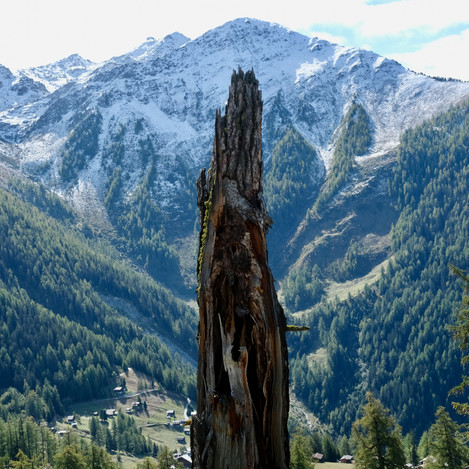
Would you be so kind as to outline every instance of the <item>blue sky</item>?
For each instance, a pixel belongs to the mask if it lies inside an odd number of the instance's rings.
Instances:
[[[15,69],[49,63],[76,52],[94,61],[102,61],[135,48],[149,36],[159,38],[176,31],[193,38],[232,19],[245,16],[278,23],[307,35],[320,37],[349,46],[367,48],[387,57],[395,59],[411,69],[428,74],[469,80],[469,0],[238,0],[224,3],[216,0],[2,0],[0,27],[0,64]]]

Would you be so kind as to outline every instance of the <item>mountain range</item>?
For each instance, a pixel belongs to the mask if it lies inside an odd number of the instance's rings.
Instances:
[[[324,340],[292,339],[292,354],[308,362],[318,377],[327,335],[337,326],[323,302],[359,301],[365,288],[378,284],[399,252],[392,231],[404,212],[397,187],[390,191],[402,153],[402,138],[411,130],[467,101],[469,97],[469,83],[434,78],[413,72],[371,51],[342,46],[294,32],[279,25],[243,17],[225,24],[191,40],[178,32],[159,40],[149,38],[133,51],[97,65],[75,54],[58,62],[13,73],[0,66],[0,175],[5,178],[17,175],[40,183],[69,203],[94,231],[110,241],[129,257],[137,268],[145,271],[187,302],[194,298],[198,221],[195,182],[201,168],[208,164],[212,147],[215,111],[224,106],[233,68],[253,69],[259,81],[263,99],[263,148],[265,171],[265,199],[275,223],[269,236],[270,259],[285,306],[291,315],[319,327],[321,313]],[[351,344],[356,383],[353,406],[332,397],[349,411],[348,424],[353,418],[360,401],[357,392],[363,385],[364,361],[358,352],[364,345]],[[327,399],[318,384],[319,394],[298,392],[316,413],[320,399]],[[321,415],[323,422],[345,431],[331,410]],[[359,317],[355,334],[359,337],[368,310]],[[406,428],[422,428],[406,420]]]

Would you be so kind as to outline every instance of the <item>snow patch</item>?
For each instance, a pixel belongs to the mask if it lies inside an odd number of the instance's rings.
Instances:
[[[314,74],[322,72],[325,64],[316,59],[311,63],[304,63],[300,65],[296,72],[296,79],[295,83],[297,83],[303,79],[308,78]]]

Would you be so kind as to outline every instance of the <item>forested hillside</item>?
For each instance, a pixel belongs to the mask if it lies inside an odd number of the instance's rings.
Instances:
[[[48,419],[56,413],[63,412],[64,404],[109,395],[116,382],[115,373],[130,366],[146,373],[164,388],[188,395],[195,395],[194,370],[173,348],[168,348],[162,340],[180,347],[180,351],[195,356],[196,317],[195,312],[149,277],[132,269],[129,262],[124,262],[112,247],[96,239],[89,227],[82,226],[71,210],[56,196],[49,194],[43,187],[22,182],[15,182],[0,190],[0,234],[2,241],[0,251],[0,390],[12,388],[0,397],[0,411],[3,418],[27,408],[27,414]],[[157,334],[148,334],[144,321],[150,321]],[[129,314],[135,312],[137,317],[128,318]]]
[[[0,433],[0,467],[23,457],[50,464],[72,450],[86,459],[81,465],[111,467],[105,453],[88,443],[56,439],[38,423],[72,408],[77,402],[110,396],[122,371],[129,367],[142,372],[159,387],[193,397],[196,393],[194,368],[197,351],[197,312],[187,305],[195,301],[198,221],[196,181],[202,167],[207,165],[213,143],[213,118],[226,99],[226,86],[234,67],[256,70],[263,96],[264,197],[273,223],[268,236],[269,262],[289,323],[310,325],[310,332],[289,334],[292,431],[306,425],[321,431],[312,435],[315,449],[333,462],[339,455],[332,441],[342,436],[341,454],[352,453],[347,437],[369,390],[394,415],[408,437],[417,438],[432,424],[437,406],[449,403],[448,391],[461,380],[460,355],[446,326],[452,323],[461,298],[460,281],[450,273],[449,264],[469,270],[469,104],[449,108],[469,98],[469,83],[425,77],[368,50],[350,48],[305,36],[275,24],[243,18],[222,25],[193,40],[176,34],[155,42],[153,46],[84,69],[80,79],[47,73],[48,92],[34,69],[27,80],[5,70],[0,99],[5,104],[0,115]],[[119,450],[115,430],[95,435],[95,443]],[[139,441],[133,454],[151,454],[151,445]],[[122,428],[134,433],[136,423],[119,417]],[[18,82],[26,93],[17,94]]]
[[[351,237],[338,270],[299,263],[282,281],[285,304],[290,313],[309,308],[300,319],[312,327],[312,332],[290,337],[292,389],[323,422],[331,424],[336,434],[347,434],[368,389],[395,413],[406,432],[413,428],[418,434],[429,426],[436,407],[447,400],[447,393],[461,375],[458,354],[446,328],[461,296],[457,281],[449,274],[449,263],[466,269],[469,263],[469,216],[467,203],[469,123],[467,105],[452,110],[403,135],[387,190],[398,217],[391,233],[390,259],[382,263],[381,279],[343,301],[329,298],[330,282],[342,283],[368,268],[358,266],[358,243]],[[189,395],[195,394],[193,371],[181,357],[172,353],[155,335],[147,334],[141,320],[150,319],[161,337],[195,357],[196,313],[145,274],[136,272],[107,242],[97,240],[93,230],[75,216],[68,205],[39,185],[16,181],[0,190],[0,228],[3,241],[0,251],[0,296],[2,321],[0,355],[0,389],[7,390],[0,402],[3,417],[24,410],[40,419],[63,411],[64,404],[104,395],[111,389],[113,372],[129,365],[148,374],[165,388]],[[295,129],[277,143],[266,177],[266,196],[272,215],[278,219],[294,220],[303,217],[314,223],[306,212],[313,205],[324,179],[311,179],[318,166],[315,152]],[[143,219],[151,221],[152,208],[144,179],[134,199]],[[370,137],[351,132],[340,134],[355,142],[367,142]],[[345,182],[363,169],[352,166]],[[287,224],[276,228],[280,234],[291,231]],[[349,113],[357,123],[360,107]],[[272,243],[279,250],[281,238]],[[367,123],[363,113],[358,121]],[[138,313],[129,319],[129,311]]]
[[[344,300],[323,301],[301,317],[319,334],[304,334],[298,339],[290,341],[292,357],[291,372],[293,389],[324,422],[328,422],[340,433],[348,432],[368,389],[391,409],[406,433],[413,429],[418,435],[431,424],[437,406],[448,402],[448,392],[458,381],[461,375],[458,353],[446,326],[454,321],[454,316],[461,298],[461,290],[457,280],[450,273],[450,263],[466,270],[469,265],[469,109],[466,103],[404,134],[399,147],[392,177],[387,181],[399,216],[391,231],[392,257],[382,270],[379,282],[365,287],[361,293]],[[324,279],[322,272],[316,272],[316,276]]]

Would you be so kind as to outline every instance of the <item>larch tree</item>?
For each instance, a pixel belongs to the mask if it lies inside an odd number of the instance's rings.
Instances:
[[[435,459],[431,461],[431,468],[436,469],[459,469],[465,466],[464,463],[468,461],[468,450],[464,443],[460,430],[460,426],[454,421],[450,417],[449,413],[441,405],[437,410],[436,415],[436,421],[429,430],[429,447],[431,454]]]
[[[404,451],[402,445],[401,429],[395,420],[383,406],[379,400],[375,398],[369,391],[366,396],[368,401],[363,410],[363,417],[352,425],[352,438],[357,447],[354,457],[357,469],[403,469],[405,462]]]
[[[453,266],[450,266],[453,273],[454,273],[463,281],[464,289],[462,303],[458,312],[456,324],[449,326],[449,329],[453,332],[453,337],[463,352],[467,351],[469,344],[469,276],[464,271]],[[469,376],[463,376],[462,382],[450,391],[451,394],[463,394],[469,386]],[[457,412],[462,415],[469,415],[469,403],[465,402],[453,402],[452,405]],[[464,366],[469,363],[469,354],[465,354],[461,360],[461,364]]]

